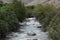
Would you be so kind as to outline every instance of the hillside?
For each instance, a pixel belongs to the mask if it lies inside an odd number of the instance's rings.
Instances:
[[[23,3],[28,6],[29,5],[33,5],[40,4],[51,3],[58,5],[60,5],[60,0],[22,0]],[[11,0],[1,0],[6,3],[7,3],[11,2]]]
[[[27,4],[27,6],[32,5],[43,4],[50,3],[58,5],[60,5],[60,0],[33,0],[33,1]]]

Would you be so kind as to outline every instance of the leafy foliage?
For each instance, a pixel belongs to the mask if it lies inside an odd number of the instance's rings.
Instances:
[[[3,5],[3,2],[0,0],[0,7],[4,6]]]
[[[39,20],[42,25],[43,28],[48,30],[49,36],[49,38],[52,38],[52,40],[60,40],[60,20],[59,22],[60,18],[60,8],[55,6],[55,5],[50,4],[47,4],[43,5],[39,5],[35,6],[35,8],[33,12],[33,15]]]
[[[6,37],[6,33],[7,34],[18,29],[19,27],[19,22],[23,21],[24,20],[26,15],[25,14],[25,8],[23,4],[22,5],[21,1],[13,0],[15,2],[7,4],[3,4],[1,1],[0,6],[1,6],[0,9],[0,32],[1,36],[0,34],[1,37]]]
[[[27,6],[26,9],[26,17],[32,17],[32,15],[33,17],[32,12],[34,8],[34,6]]]
[[[13,6],[12,4],[13,8],[13,12],[14,11],[16,15],[20,22],[21,20],[21,23],[23,19],[24,20],[26,15],[25,10],[26,12],[24,5],[21,1],[21,0],[20,1],[14,0],[13,1]]]

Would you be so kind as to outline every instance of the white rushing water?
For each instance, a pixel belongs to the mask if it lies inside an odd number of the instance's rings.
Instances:
[[[14,36],[8,36],[11,38],[8,40],[48,40],[48,37],[47,32],[45,32],[41,31],[41,29],[36,27],[41,26],[38,21],[35,21],[37,20],[33,17],[34,18],[26,18],[26,21],[22,23],[19,24],[23,25],[25,26],[20,26],[23,28],[19,29],[24,32],[20,33],[17,33],[19,32],[13,33],[11,34]],[[34,36],[34,34],[35,34],[35,35]]]

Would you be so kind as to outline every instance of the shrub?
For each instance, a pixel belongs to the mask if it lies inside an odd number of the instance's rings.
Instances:
[[[0,34],[1,37],[5,37],[8,32],[9,34],[9,32],[17,30],[19,27],[19,22],[17,16],[16,18],[16,14],[12,11],[12,6],[10,5],[6,5],[0,8],[0,32],[1,36]]]
[[[24,20],[26,15],[25,14],[25,9],[24,4],[21,3],[21,1],[13,0],[15,2],[11,3],[7,4],[8,3],[4,4],[2,3],[4,2],[0,1],[0,37],[4,37],[2,38],[6,37],[6,34],[11,33],[9,32],[16,31],[19,27],[19,22],[23,21]]]
[[[26,17],[33,17],[32,12],[34,8],[34,6],[26,6]]]
[[[33,13],[34,16],[39,20],[42,25],[42,26],[45,30],[47,27],[48,31],[49,37],[50,38],[53,40],[60,40],[60,20],[59,22],[60,18],[60,8],[55,6],[56,5],[47,4],[45,5],[37,5],[34,10]]]
[[[13,3],[12,7],[13,5],[13,10],[15,13],[20,22],[22,22],[25,18],[26,15],[25,10],[26,12],[24,5],[21,1],[13,0],[13,1],[12,5]]]
[[[47,5],[49,4],[45,5],[40,5],[36,6],[36,7],[33,12],[34,12],[34,14],[37,18],[42,24],[42,25],[44,28],[48,26],[50,21],[51,21],[51,19],[56,13],[56,8],[52,5]]]
[[[60,20],[59,22],[60,18],[60,11],[58,9],[58,12],[56,14],[52,19],[49,25],[49,37],[53,39],[54,40],[60,40]]]
[[[0,20],[0,37],[4,37],[3,38],[7,35],[5,34],[9,32],[9,24],[3,20]]]
[[[3,5],[3,2],[0,0],[0,7],[4,6]]]

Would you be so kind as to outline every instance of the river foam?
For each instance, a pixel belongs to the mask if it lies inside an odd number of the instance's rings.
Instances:
[[[26,21],[22,23],[22,25],[24,25],[24,27],[22,26],[21,27],[23,27],[22,29],[19,30],[24,31],[22,33],[19,33],[17,32],[17,33],[12,33],[13,36],[8,35],[10,36],[10,39],[9,40],[48,40],[48,35],[47,35],[47,32],[43,32],[43,31],[41,31],[41,29],[37,28],[38,26],[41,26],[41,24],[38,21],[36,21],[36,18],[34,17],[33,18],[26,18]],[[34,34],[34,33],[37,34],[34,36],[32,34]],[[31,36],[30,36],[31,33]],[[21,23],[20,23],[21,24]],[[29,34],[29,35],[28,35]]]

